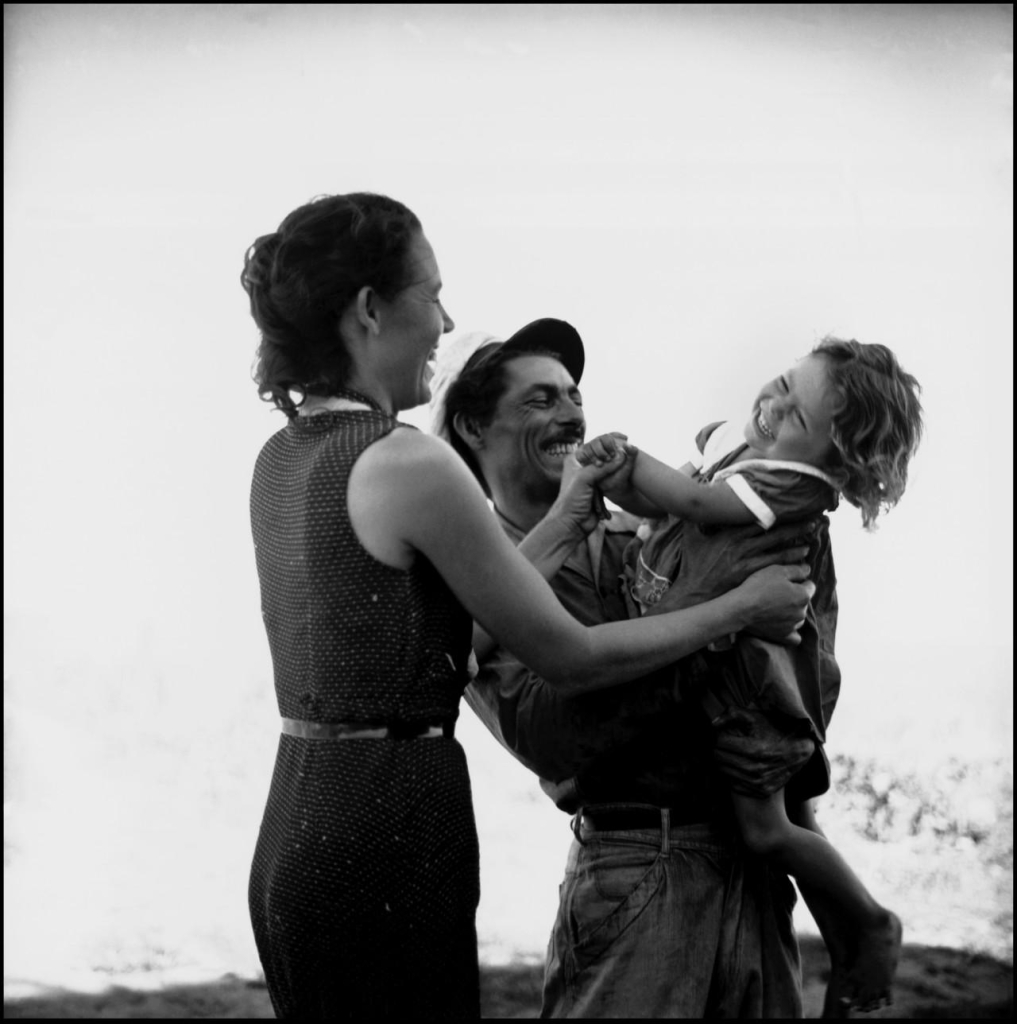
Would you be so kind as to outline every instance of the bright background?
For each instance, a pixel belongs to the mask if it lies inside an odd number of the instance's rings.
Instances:
[[[456,329],[507,333],[541,315],[572,321],[587,342],[586,400],[590,433],[622,428],[638,443],[680,464],[704,422],[746,414],[756,389],[828,333],[888,344],[923,385],[928,430],[903,503],[869,536],[848,506],[834,517],[842,612],[838,643],[846,682],[829,749],[919,772],[936,773],[949,758],[972,763],[1012,759],[1012,14],[1010,5],[532,5],[5,5],[5,975],[86,986],[93,974],[166,968],[247,973],[258,967],[246,915],[246,874],[272,766],[277,722],[249,531],[247,493],[256,452],[283,420],[258,400],[249,374],[257,338],[238,279],[245,247],[316,193],[370,190],[392,194],[417,211],[437,252]],[[569,838],[566,820],[466,714],[460,731],[472,762],[483,858],[482,954],[489,960],[542,954]],[[916,941],[973,941],[930,920],[910,931]],[[985,792],[979,811],[992,826],[998,796]]]

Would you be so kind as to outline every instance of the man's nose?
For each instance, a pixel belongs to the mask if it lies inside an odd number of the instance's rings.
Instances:
[[[575,421],[584,424],[585,422],[582,406],[568,396],[564,396],[559,408],[559,418],[569,421]]]

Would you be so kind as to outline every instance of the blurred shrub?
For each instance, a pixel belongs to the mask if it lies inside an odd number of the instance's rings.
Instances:
[[[833,813],[867,839],[877,842],[892,842],[908,837],[927,836],[943,842],[992,846],[990,861],[1009,868],[1013,861],[1013,785],[1011,764],[1002,760],[973,762],[950,757],[929,773],[901,772],[874,760],[836,754],[831,763],[831,791],[823,800]]]

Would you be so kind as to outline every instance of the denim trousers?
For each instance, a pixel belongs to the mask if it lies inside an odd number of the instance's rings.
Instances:
[[[738,848],[737,840],[704,823],[652,830],[595,831],[583,824],[581,812],[573,822],[576,838],[571,847],[545,968],[542,1017],[622,1018],[798,1018],[802,1017],[800,960],[791,914],[797,897],[789,879]]]

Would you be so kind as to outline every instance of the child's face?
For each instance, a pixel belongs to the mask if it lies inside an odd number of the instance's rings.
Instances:
[[[821,469],[827,465],[833,449],[830,437],[832,417],[837,408],[836,395],[829,389],[826,361],[819,355],[808,355],[779,377],[764,386],[754,404],[752,416],[745,428],[745,438],[756,456],[768,459],[801,462]]]

